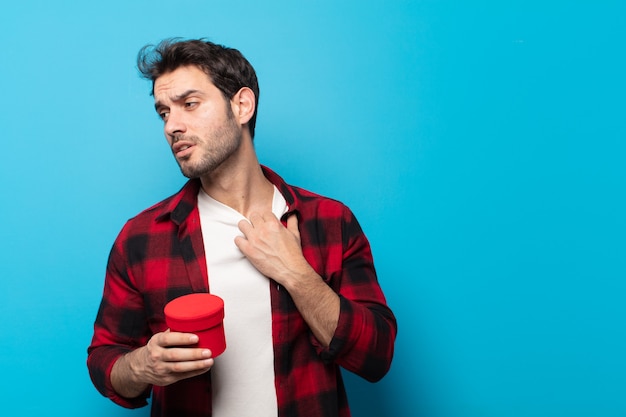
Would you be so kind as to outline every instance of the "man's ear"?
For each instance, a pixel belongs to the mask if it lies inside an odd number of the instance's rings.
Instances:
[[[248,123],[254,114],[256,106],[256,98],[254,93],[249,87],[243,87],[232,97],[231,102],[232,110],[235,117],[242,126]]]

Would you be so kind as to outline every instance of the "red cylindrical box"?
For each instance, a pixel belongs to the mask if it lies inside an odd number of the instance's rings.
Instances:
[[[226,345],[223,323],[224,313],[224,303],[221,298],[212,294],[204,293],[194,293],[179,297],[171,301],[166,305],[164,310],[166,323],[172,331],[191,333],[196,334],[199,338],[198,347],[206,348],[210,349],[214,358],[224,352]]]

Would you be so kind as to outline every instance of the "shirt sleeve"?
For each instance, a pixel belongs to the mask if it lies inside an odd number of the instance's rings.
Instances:
[[[138,397],[130,399],[119,396],[112,387],[111,380],[111,371],[115,362],[123,355],[147,343],[149,331],[147,327],[142,297],[132,283],[131,274],[123,257],[121,249],[124,245],[123,231],[116,241],[111,251],[107,265],[103,295],[94,326],[94,334],[88,350],[87,366],[93,383],[100,393],[114,402],[126,408],[137,408],[147,405],[147,399],[150,394],[150,387],[143,394]]]
[[[380,380],[389,370],[393,357],[397,326],[395,317],[387,303],[377,278],[369,243],[354,215],[346,207],[342,222],[342,266],[328,281],[340,297],[340,313],[337,328],[328,348],[317,347],[324,361],[334,361],[344,368],[372,382]]]

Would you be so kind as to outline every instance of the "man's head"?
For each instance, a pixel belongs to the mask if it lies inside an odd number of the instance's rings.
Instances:
[[[238,50],[218,45],[202,39],[193,40],[165,39],[157,45],[148,45],[142,48],[138,54],[137,63],[138,68],[143,77],[152,81],[154,95],[154,82],[163,75],[185,66],[195,66],[202,70],[222,93],[226,99],[230,100],[242,87],[249,87],[255,95],[255,109],[254,114],[248,123],[251,137],[254,137],[259,95],[259,88],[255,70]]]

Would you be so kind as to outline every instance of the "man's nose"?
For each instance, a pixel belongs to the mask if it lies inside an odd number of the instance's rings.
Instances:
[[[165,125],[165,131],[168,136],[173,139],[175,136],[186,132],[186,126],[184,122],[183,117],[178,113],[174,111],[171,111],[166,120]]]

